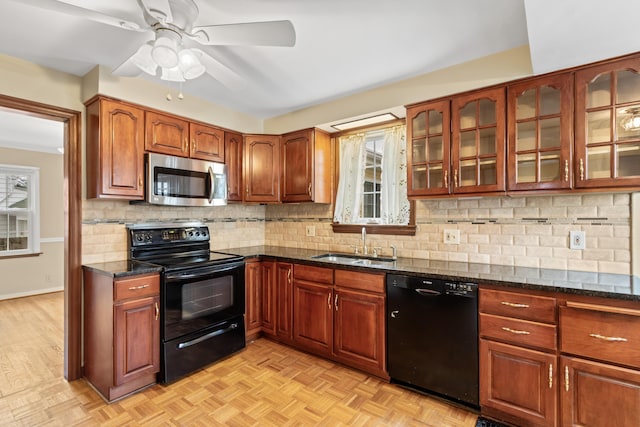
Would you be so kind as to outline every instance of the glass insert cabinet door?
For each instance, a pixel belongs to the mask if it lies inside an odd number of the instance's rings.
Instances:
[[[505,88],[494,88],[475,92],[452,98],[452,193],[467,193],[496,192],[505,190],[505,97]]]
[[[408,174],[408,197],[416,196],[446,194],[450,193],[450,174],[449,170],[450,160],[450,100],[443,100],[407,107],[407,134],[408,148],[407,152]]]
[[[575,75],[576,95],[575,165],[576,187],[631,186],[640,186],[640,58],[631,58],[597,65],[577,71]]]
[[[508,149],[507,169],[509,190],[526,190],[571,188],[571,179],[572,161],[571,156],[573,79],[570,73],[527,80],[509,86],[507,95]]]

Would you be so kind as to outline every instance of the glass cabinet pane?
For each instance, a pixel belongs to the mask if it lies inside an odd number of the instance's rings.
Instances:
[[[536,122],[532,121],[527,122],[517,123],[516,128],[516,150],[517,152],[529,150],[534,150],[536,147]]]
[[[633,139],[640,139],[640,105],[636,105],[626,108],[620,108],[616,109],[616,116],[617,140],[622,141],[627,141]]]
[[[429,138],[428,145],[429,161],[436,161],[443,160],[443,140],[442,136],[434,136]]]
[[[540,88],[540,115],[543,116],[555,114],[560,114],[561,106],[561,93],[558,89],[548,86],[544,86]]]
[[[412,119],[412,137],[421,137],[426,136],[426,112],[422,112]]]
[[[476,102],[473,101],[468,103],[460,109],[460,119],[459,123],[461,129],[476,128]]]
[[[433,134],[442,133],[442,127],[443,121],[441,112],[433,110],[429,110],[429,134]]]
[[[611,177],[610,151],[611,151],[609,146],[602,147],[587,147],[587,158],[588,170],[587,177],[588,179],[607,178]]]
[[[427,183],[426,166],[414,166],[412,169],[412,189],[416,190],[425,189],[427,188]]]
[[[496,184],[497,176],[497,172],[496,159],[483,159],[480,164],[480,185],[491,185]]]
[[[560,179],[561,165],[560,152],[559,151],[555,152],[546,152],[541,155],[540,164],[540,182],[552,182]]]
[[[476,180],[477,166],[476,160],[465,160],[460,162],[460,178],[459,185],[464,187],[465,186],[476,186]]]
[[[616,103],[620,104],[640,101],[640,75],[635,72],[627,70],[617,71],[617,80]]]
[[[540,120],[540,148],[542,149],[559,147],[561,144],[561,138],[560,117],[545,119]]]
[[[496,154],[496,132],[495,128],[489,128],[485,129],[480,129],[480,155],[492,154]]]
[[[442,164],[437,164],[433,165],[429,165],[429,181],[428,188],[438,188],[443,187],[443,173]]]
[[[469,157],[477,155],[476,144],[476,133],[475,129],[470,131],[465,131],[460,133],[460,157]]]
[[[610,124],[611,114],[610,110],[601,110],[603,111],[598,111],[587,113],[587,143],[590,144],[611,141],[611,128]]]
[[[530,154],[522,154],[516,156],[517,170],[517,183],[531,183],[536,182],[536,155],[532,153]]]
[[[640,143],[635,143],[633,144],[618,145],[616,153],[618,158],[618,176],[621,177],[640,176]]]
[[[487,99],[481,99],[479,102],[479,111],[478,115],[479,117],[478,121],[480,126],[492,125],[496,123],[496,109],[495,102],[491,100]]]
[[[534,117],[536,114],[536,89],[529,89],[517,97],[516,114],[516,119],[525,119]]]
[[[587,86],[587,108],[601,107],[611,105],[611,73],[606,73],[598,76]]]
[[[423,139],[419,139],[417,140],[413,140],[412,145],[412,163],[422,163],[426,162],[426,141]]]

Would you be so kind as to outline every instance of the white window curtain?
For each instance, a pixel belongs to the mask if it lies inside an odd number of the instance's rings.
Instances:
[[[382,223],[387,224],[407,225],[409,222],[409,202],[407,198],[407,172],[405,126],[397,126],[385,130],[381,178],[381,209],[380,214]]]
[[[363,189],[362,187],[365,159],[365,133],[360,133],[340,138],[340,159],[339,182],[337,191],[334,218],[334,222],[339,223],[355,223],[359,221],[360,203]]]

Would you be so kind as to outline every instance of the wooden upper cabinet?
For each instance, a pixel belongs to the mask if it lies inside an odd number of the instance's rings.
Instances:
[[[224,161],[227,167],[227,175],[228,195],[227,200],[241,202],[243,199],[243,184],[242,173],[243,169],[242,165],[243,159],[243,138],[241,134],[232,132],[225,132],[224,136],[225,142]]]
[[[243,169],[245,192],[244,201],[249,202],[278,202],[280,198],[280,136],[276,135],[244,135],[244,144]]]
[[[198,123],[189,123],[189,130],[190,139],[189,150],[189,157],[209,161],[224,163],[225,159],[225,140],[224,131],[218,128]]]
[[[575,164],[576,187],[616,187],[640,185],[640,56],[624,59],[583,68],[575,72],[576,95],[575,124],[575,138],[576,160]]]
[[[505,190],[505,135],[506,131],[505,114],[505,87],[500,87],[491,89],[481,90],[458,96],[452,98],[452,180],[453,185],[452,192],[460,194],[501,192]]]
[[[571,156],[572,150],[573,106],[573,77],[570,72],[522,81],[508,87],[507,113],[508,131],[508,156],[507,165],[509,190],[527,190],[571,188],[573,164]]]
[[[407,151],[408,179],[407,192],[409,197],[449,194],[450,190],[450,105],[450,100],[443,100],[412,106],[407,109]]]
[[[87,104],[86,124],[87,168],[87,198],[117,198],[133,200],[140,200],[144,198],[144,111],[129,104],[99,97],[94,99]]]
[[[145,150],[163,154],[185,157],[189,157],[189,122],[177,117],[148,111],[146,114],[145,125]]]
[[[331,203],[331,155],[330,138],[328,134],[318,129],[308,129],[286,134],[281,136],[282,152],[282,202],[306,202]]]

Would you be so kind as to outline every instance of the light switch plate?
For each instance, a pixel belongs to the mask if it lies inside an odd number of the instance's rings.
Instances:
[[[443,237],[445,245],[446,244],[460,244],[460,230],[446,229],[445,228]]]
[[[570,249],[573,249],[584,250],[586,246],[586,236],[584,231],[570,231]]]
[[[306,226],[306,236],[311,237],[315,236],[315,226]]]

